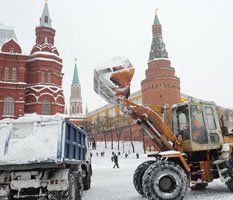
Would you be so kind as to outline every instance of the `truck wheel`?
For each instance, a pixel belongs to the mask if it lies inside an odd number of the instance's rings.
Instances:
[[[82,182],[82,178],[80,174],[81,173],[70,173],[69,178],[69,189],[64,192],[61,192],[60,199],[61,200],[81,200],[83,189]]]
[[[89,172],[87,175],[87,176],[83,182],[83,186],[84,190],[89,190],[91,185],[91,176]]]
[[[167,161],[158,161],[160,162],[156,162],[150,166],[149,167],[146,171],[143,177],[143,190],[146,196],[149,200],[153,200],[157,199],[164,200],[180,200],[184,198],[187,188],[187,176],[182,168],[177,164],[173,162]]]
[[[143,176],[148,167],[156,161],[150,160],[148,161],[146,161],[139,165],[136,169],[134,173],[133,180],[134,186],[138,193],[142,195],[143,196],[145,196],[143,191],[142,182]]]

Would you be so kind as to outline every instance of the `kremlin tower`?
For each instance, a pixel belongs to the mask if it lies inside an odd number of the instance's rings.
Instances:
[[[70,105],[70,116],[78,115],[83,114],[82,107],[81,87],[79,80],[77,66],[77,61],[75,58],[75,64],[73,76],[73,79],[71,87]]]
[[[151,47],[148,64],[148,68],[145,73],[146,77],[141,83],[142,94],[142,98],[143,104],[153,104],[157,105],[162,106],[168,104],[170,108],[173,104],[180,102],[180,80],[175,74],[175,69],[171,65],[165,45],[164,40],[163,42],[162,27],[158,18],[157,12],[156,12],[153,25],[152,24],[152,29],[153,37]],[[171,111],[169,115],[164,121],[171,127]]]

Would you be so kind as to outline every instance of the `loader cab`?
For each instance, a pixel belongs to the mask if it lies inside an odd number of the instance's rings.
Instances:
[[[219,149],[223,143],[223,138],[218,118],[215,104],[212,102],[199,102],[201,101],[195,102],[191,101],[183,103],[174,105],[172,109],[173,121],[173,132],[177,137],[182,138],[183,143],[182,146],[184,152],[201,151],[206,150]]]

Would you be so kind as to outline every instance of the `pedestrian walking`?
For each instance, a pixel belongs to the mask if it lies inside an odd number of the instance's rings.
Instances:
[[[139,155],[140,154],[136,153],[136,158],[139,159]]]
[[[118,168],[119,168],[118,159],[118,157],[115,153],[113,157],[114,164],[113,168],[117,167]]]
[[[125,152],[125,158],[129,157],[128,156],[127,152],[126,154]]]

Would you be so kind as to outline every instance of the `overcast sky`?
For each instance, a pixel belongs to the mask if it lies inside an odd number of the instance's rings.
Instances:
[[[215,101],[218,105],[233,108],[233,0],[65,0],[49,0],[48,4],[53,27],[56,31],[55,44],[63,61],[63,68],[64,76],[63,87],[67,104],[69,99],[73,73],[75,56],[77,58],[78,70],[82,91],[84,110],[86,103],[90,111],[103,105],[105,101],[95,94],[93,88],[93,71],[94,67],[107,60],[115,56],[125,56],[131,61],[136,69],[136,72],[132,82],[131,90],[134,91],[141,89],[140,83],[145,77],[145,72],[147,65],[152,38],[152,25],[154,18],[156,8],[159,8],[158,15],[163,31],[163,37],[171,64],[176,70],[176,74],[181,80],[181,92],[206,100]],[[44,0],[0,0],[0,21],[7,25],[14,26],[18,41],[25,53],[29,53],[35,42],[35,27],[39,25],[39,18],[41,17],[44,5]]]

